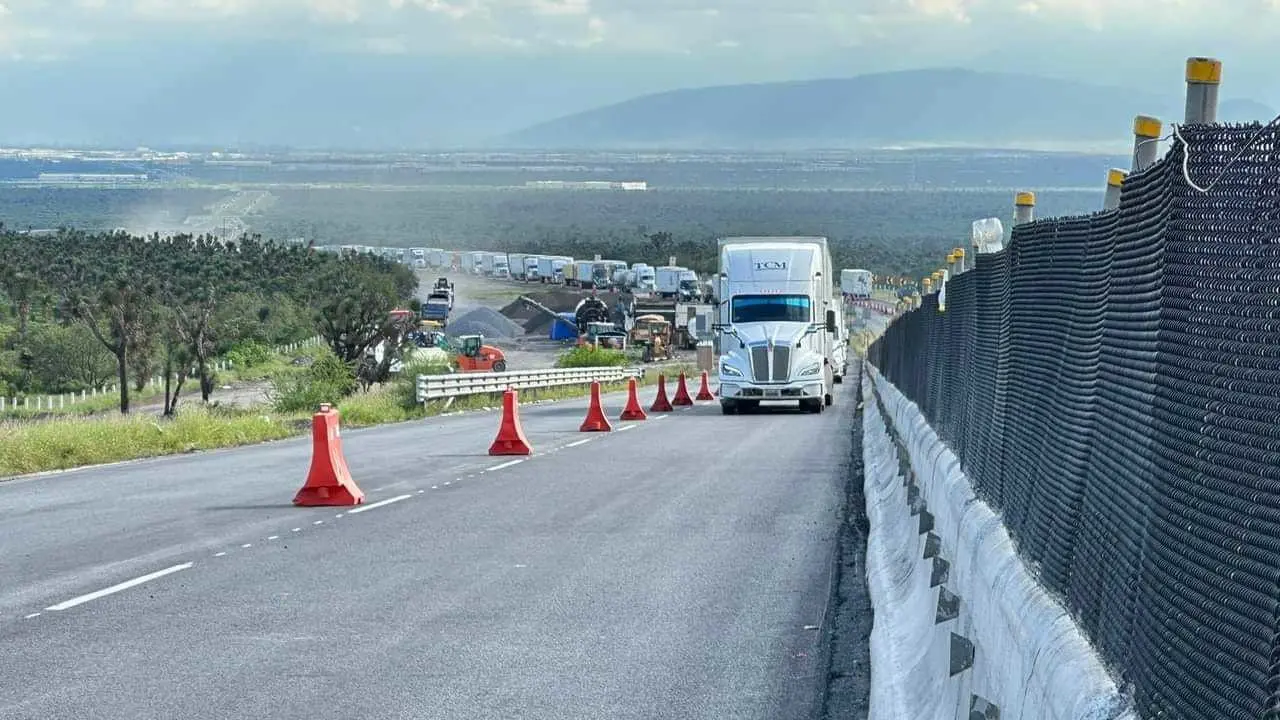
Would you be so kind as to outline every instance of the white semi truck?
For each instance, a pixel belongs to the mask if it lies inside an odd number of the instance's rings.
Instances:
[[[717,367],[722,410],[725,415],[756,408],[761,401],[797,401],[802,409],[818,414],[831,404],[837,367],[833,348],[839,337],[838,317],[831,257],[826,237],[732,237],[719,239],[718,323],[721,357]]]

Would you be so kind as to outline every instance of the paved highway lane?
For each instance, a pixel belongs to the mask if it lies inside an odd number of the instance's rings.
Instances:
[[[287,505],[305,469],[309,449],[298,442],[130,465],[0,485],[5,609],[0,617],[0,718],[96,717],[451,718],[802,718],[816,695],[819,625],[827,602],[841,476],[848,464],[853,393],[842,387],[836,406],[821,416],[794,414],[722,416],[714,403],[607,434],[578,434],[582,401],[525,408],[525,428],[541,455],[520,462],[483,456],[498,418],[493,414],[452,417],[346,435],[347,457],[368,495],[366,510],[296,509]],[[171,567],[170,573],[109,594],[90,594]],[[115,482],[140,497],[128,505],[99,488]]]

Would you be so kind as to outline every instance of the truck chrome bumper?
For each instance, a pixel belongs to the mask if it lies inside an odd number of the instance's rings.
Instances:
[[[810,381],[782,384],[758,385],[737,377],[718,376],[721,399],[762,400],[798,400],[808,398],[822,398],[825,394],[824,384],[820,377]]]

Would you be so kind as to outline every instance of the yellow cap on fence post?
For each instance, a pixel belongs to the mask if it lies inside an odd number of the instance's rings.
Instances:
[[[1204,57],[1189,57],[1186,62],[1185,76],[1187,87],[1186,91],[1185,124],[1215,123],[1217,118],[1218,92],[1221,81],[1222,65],[1218,59]]]

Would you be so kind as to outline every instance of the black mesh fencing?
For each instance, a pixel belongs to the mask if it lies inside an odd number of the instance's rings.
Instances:
[[[1165,159],[1124,182],[1119,209],[1080,217],[1047,219],[1017,226],[1006,249],[977,257],[974,267],[947,282],[945,310],[939,312],[936,293],[925,297],[919,309],[901,315],[869,349],[868,358],[919,407],[960,458],[979,495],[999,510],[1027,565],[1067,605],[1122,683],[1132,688],[1142,718],[1176,720],[1280,720],[1280,128],[1256,126],[1186,126]]]

